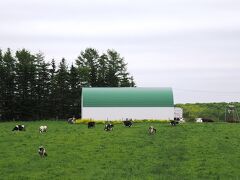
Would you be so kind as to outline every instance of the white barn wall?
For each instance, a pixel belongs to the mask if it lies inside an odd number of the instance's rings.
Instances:
[[[173,120],[174,118],[174,107],[83,107],[82,110],[82,118],[88,119],[90,118],[94,120],[120,120],[128,118],[136,119],[140,119],[140,120],[144,119],[148,119],[169,120]]]

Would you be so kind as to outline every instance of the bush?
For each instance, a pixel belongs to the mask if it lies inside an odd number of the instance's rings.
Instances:
[[[114,120],[110,121],[104,120],[100,120],[84,119],[78,119],[74,122],[77,124],[87,124],[89,122],[95,122],[97,124],[104,124],[108,122],[114,124],[121,124],[124,122],[121,120]],[[148,119],[145,119],[141,120],[133,120],[134,123],[140,123],[147,122],[154,123],[152,122],[167,123],[171,121],[169,120],[160,120]]]

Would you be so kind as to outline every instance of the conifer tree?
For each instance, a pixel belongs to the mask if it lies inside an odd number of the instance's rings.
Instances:
[[[4,54],[2,58],[2,62],[3,70],[1,79],[2,87],[4,89],[1,89],[2,93],[3,106],[4,116],[5,119],[14,119],[15,109],[16,104],[15,97],[15,60],[12,55],[11,50],[8,48],[6,52]]]
[[[35,99],[37,106],[37,111],[36,113],[37,119],[49,118],[50,100],[50,73],[49,64],[44,61],[44,57],[42,53],[38,53],[36,56],[36,60],[37,64],[36,63],[37,71],[37,78],[36,95]]]
[[[70,91],[69,78],[68,67],[67,67],[65,59],[63,58],[60,63],[59,68],[57,71],[56,76],[56,98],[57,96],[56,103],[56,109],[58,117],[58,118],[63,119],[68,117],[72,115],[68,111],[70,103],[69,97]]]
[[[33,115],[35,114],[36,110],[36,103],[35,99],[36,95],[36,76],[37,74],[36,69],[35,56],[33,55],[28,51],[24,49],[21,50],[16,52],[16,56],[17,60],[16,65],[16,84],[17,82],[16,91],[16,98],[17,102],[16,106],[17,114],[17,119],[27,120],[30,119],[34,119]]]

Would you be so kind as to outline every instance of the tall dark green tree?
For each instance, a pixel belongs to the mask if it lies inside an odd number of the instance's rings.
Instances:
[[[129,77],[129,73],[127,71],[127,65],[124,61],[124,58],[121,57],[119,53],[114,50],[109,50],[107,51],[108,59],[108,64],[107,73],[106,77],[108,86],[113,87],[130,87],[133,85],[134,81]]]
[[[15,60],[13,57],[10,49],[7,49],[2,58],[3,67],[3,71],[2,83],[2,92],[3,98],[2,96],[3,102],[4,119],[14,119],[15,109],[16,104],[15,97]]]
[[[3,100],[5,91],[4,87],[5,89],[5,84],[4,80],[5,76],[4,77],[5,71],[3,63],[3,56],[1,48],[0,50],[0,119],[1,121],[4,117],[4,98]]]
[[[50,71],[49,66],[50,64],[45,62],[44,59],[44,57],[42,53],[38,53],[36,56],[36,68],[37,74],[36,81],[37,79],[36,86],[36,95],[35,100],[37,105],[36,106],[36,117],[37,119],[50,118],[50,76]]]
[[[119,77],[119,60],[120,56],[119,55],[116,51],[112,50],[108,50],[107,52],[108,60],[108,65],[107,72],[106,76],[107,86],[112,87],[118,87],[120,85],[119,80],[120,80]]]
[[[69,94],[70,102],[69,113],[75,116],[76,117],[81,117],[80,111],[81,107],[81,86],[80,75],[78,69],[74,66],[72,65],[70,69],[69,78],[69,84],[70,90]]]
[[[33,55],[28,51],[24,49],[21,50],[16,52],[16,56],[17,60],[16,65],[16,85],[17,83],[16,90],[16,96],[17,102],[16,107],[17,113],[17,119],[25,119],[23,120],[31,119],[35,118],[34,115],[37,110],[35,98],[36,98],[36,78],[37,74],[36,67],[35,56]]]
[[[49,109],[50,113],[49,111],[49,117],[53,119],[55,119],[57,117],[57,113],[56,109],[57,105],[56,102],[57,104],[57,90],[56,73],[57,73],[56,64],[54,59],[52,59],[51,63],[50,67],[51,65],[49,72],[50,70],[50,78],[49,95],[49,107],[50,105]]]
[[[103,87],[107,86],[107,80],[108,64],[108,58],[106,54],[104,54],[100,56],[98,62],[97,80],[97,86],[99,87]]]
[[[56,109],[58,117],[58,118],[63,119],[68,117],[72,115],[70,113],[68,110],[71,102],[69,97],[70,95],[70,89],[69,78],[68,67],[67,67],[65,59],[63,58],[60,63],[59,68],[56,74]]]
[[[89,86],[94,87],[98,86],[97,85],[97,79],[98,61],[99,55],[96,49],[91,48],[84,49],[86,50],[81,52],[79,57],[77,58],[76,63],[81,71],[83,70],[88,74]]]

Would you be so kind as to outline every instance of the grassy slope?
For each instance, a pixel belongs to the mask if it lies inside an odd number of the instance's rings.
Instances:
[[[152,123],[157,129],[157,135],[148,135],[147,130],[150,124],[146,123],[139,123],[130,129],[117,124],[113,132],[103,132],[103,125],[97,125],[95,129],[87,129],[86,125],[70,125],[63,122],[43,122],[24,122],[27,127],[27,132],[12,132],[11,130],[15,124],[13,123],[0,123],[1,132],[0,135],[0,169],[1,179],[44,179],[134,179],[157,179],[161,178],[172,179],[218,179],[216,178],[226,179],[240,177],[240,124],[227,124],[222,123],[206,124],[186,124],[174,127],[171,127],[167,124]],[[49,156],[42,160],[37,153],[39,145],[45,145]],[[42,135],[38,133],[38,126],[48,124],[49,132]]]

